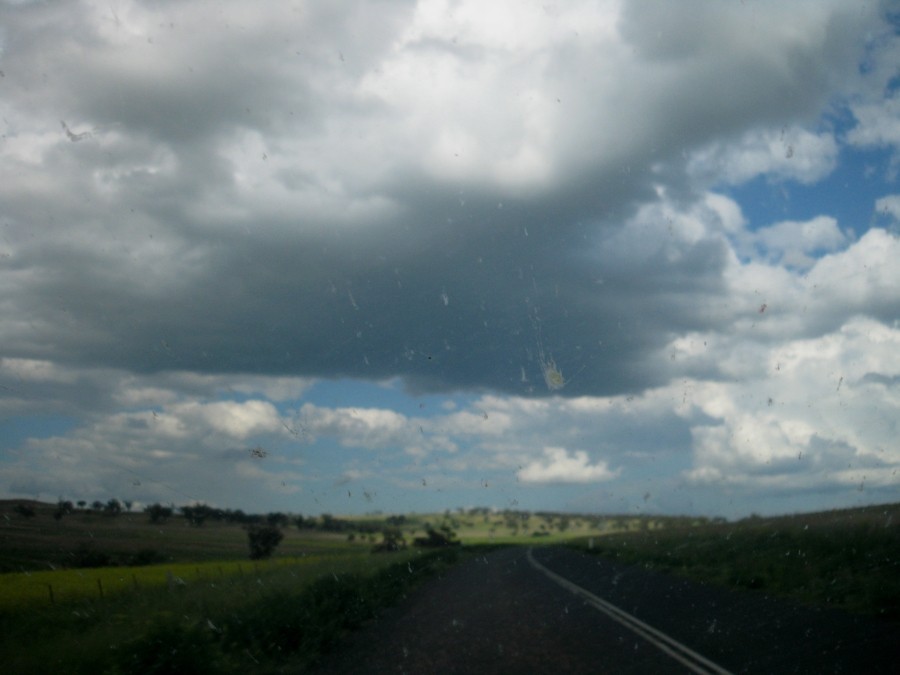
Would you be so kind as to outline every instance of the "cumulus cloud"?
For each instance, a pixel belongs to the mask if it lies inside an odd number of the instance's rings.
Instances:
[[[853,107],[853,112],[858,124],[847,135],[848,141],[855,145],[865,146],[869,145],[892,146],[896,147],[900,146],[900,96],[895,95],[876,104],[861,104]]]
[[[170,485],[181,494],[217,494],[202,481],[214,476],[228,495],[301,492],[300,482],[354,476],[353,480],[442,484],[554,484],[587,491],[594,481],[644,495],[641,479],[668,485],[763,484],[847,486],[846,458],[866,455],[868,476],[884,476],[896,459],[880,452],[896,374],[891,354],[900,314],[896,196],[882,184],[871,221],[834,207],[817,189],[844,168],[845,148],[896,147],[894,78],[898,42],[883,4],[849,7],[841,0],[739,3],[573,2],[558,6],[519,3],[346,1],[297,8],[235,1],[204,3],[7,3],[0,11],[0,69],[3,73],[0,214],[0,414],[18,423],[0,474],[8,492],[63,492],[68,480],[97,495],[141,479],[141,499],[164,499]],[[763,204],[741,192],[748,184],[799,197]],[[840,381],[844,408],[815,398]],[[268,451],[263,465],[247,454],[256,445]],[[799,358],[804,376],[786,376]]]
[[[736,142],[717,141],[695,152],[688,165],[689,170],[699,178],[710,183],[740,184],[759,176],[765,176],[775,179],[792,179],[804,183],[813,183],[827,175],[837,166],[838,144],[830,133],[814,133],[798,127],[787,129],[761,129],[746,133]]]
[[[609,480],[615,477],[616,472],[610,470],[606,462],[600,461],[594,464],[590,464],[590,460],[586,451],[578,450],[571,453],[564,448],[548,447],[543,450],[544,460],[530,463],[518,472],[519,479],[527,483],[584,483]]]
[[[761,228],[745,235],[744,242],[755,250],[754,252],[762,259],[796,269],[809,269],[823,254],[841,250],[849,243],[848,235],[841,231],[835,218],[828,216],[819,216],[811,220],[803,222],[785,221]]]

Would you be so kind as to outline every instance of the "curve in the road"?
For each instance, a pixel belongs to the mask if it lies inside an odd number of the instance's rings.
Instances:
[[[624,626],[698,675],[730,675],[730,672],[674,639],[574,583],[551,571],[536,560],[533,555],[533,549],[529,547],[527,557],[530,564],[557,584],[580,598],[618,623]]]

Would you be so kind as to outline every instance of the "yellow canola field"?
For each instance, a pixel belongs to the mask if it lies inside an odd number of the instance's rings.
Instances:
[[[287,566],[302,567],[321,564],[336,557],[332,555],[312,555],[299,558],[279,558],[267,561],[219,561],[199,563],[178,563],[133,567],[116,567],[73,569],[0,574],[0,611],[18,609],[84,599],[97,599],[130,590],[155,588],[174,588],[199,583],[215,584],[216,580],[243,575],[250,575]]]

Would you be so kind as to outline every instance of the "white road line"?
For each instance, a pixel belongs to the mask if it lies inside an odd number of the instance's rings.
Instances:
[[[665,634],[583,588],[546,568],[533,557],[533,548],[528,548],[527,557],[531,565],[559,585],[585,600],[594,607],[622,625],[628,628],[685,666],[694,673],[702,674],[731,675],[728,671]]]

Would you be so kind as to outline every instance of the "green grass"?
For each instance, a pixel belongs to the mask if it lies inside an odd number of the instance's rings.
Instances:
[[[677,573],[695,579],[725,586],[757,590],[819,606],[829,606],[877,616],[887,620],[900,621],[900,504],[822,513],[772,518],[753,518],[734,523],[679,530],[673,529],[594,538],[591,552],[624,562]],[[588,539],[581,539],[575,545],[588,551]]]
[[[458,553],[455,549],[426,554],[412,549],[391,554],[372,554],[359,548],[354,555],[311,556],[296,562],[284,560],[277,564],[241,564],[247,573],[193,578],[183,584],[148,586],[102,597],[90,597],[53,604],[39,602],[22,609],[0,611],[0,659],[7,673],[64,672],[68,673],[211,672],[217,673],[294,671],[330,648],[343,632],[374,616],[379,608],[397,601],[414,585],[451,564]]]
[[[223,522],[209,521],[199,527],[191,526],[182,517],[173,517],[164,523],[152,524],[144,514],[122,514],[114,517],[95,513],[78,512],[56,521],[52,518],[50,505],[44,505],[35,517],[26,519],[7,510],[0,522],[0,572],[51,570],[62,567],[78,566],[78,558],[86,553],[100,553],[122,564],[143,552],[151,551],[167,562],[184,562],[225,561],[248,557],[249,552],[246,533],[241,525]],[[290,557],[368,547],[366,543],[351,544],[344,535],[323,532],[301,531],[294,527],[285,527],[283,540],[278,548],[278,555]]]
[[[168,590],[172,587],[223,582],[237,576],[267,573],[280,567],[288,566],[294,569],[318,569],[325,565],[344,565],[350,559],[354,559],[361,553],[358,549],[340,553],[329,553],[292,558],[280,557],[264,561],[241,560],[192,563],[171,563],[134,567],[111,567],[0,574],[0,611],[24,609],[30,607],[86,599],[93,599],[148,589]]]

